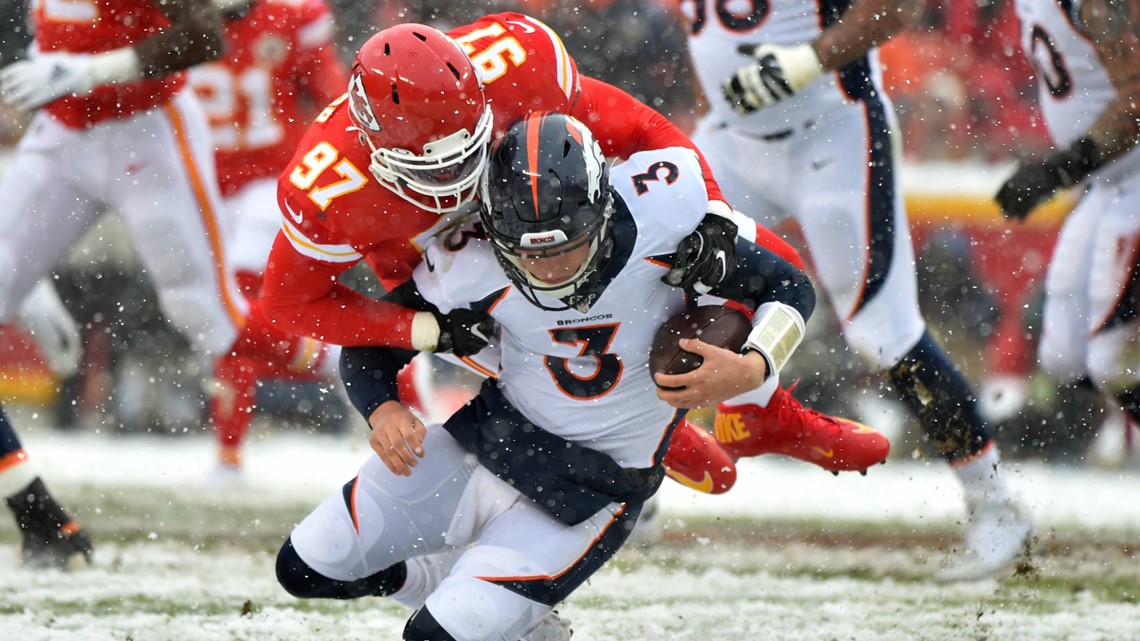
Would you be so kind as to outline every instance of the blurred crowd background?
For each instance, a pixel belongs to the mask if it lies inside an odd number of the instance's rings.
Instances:
[[[918,176],[907,196],[918,257],[923,310],[931,327],[982,392],[1007,458],[1033,458],[1078,465],[1091,456],[1101,462],[1121,463],[1130,448],[1131,429],[1115,410],[1063,397],[1032,368],[1040,280],[1065,204],[1056,205],[1053,215],[1016,228],[1003,221],[989,197],[1017,158],[1036,156],[1051,147],[1038,115],[1032,70],[1021,53],[1013,0],[929,0],[921,22],[880,49],[884,75],[899,114],[906,172]],[[29,364],[18,361],[27,346],[18,335],[0,335],[0,343],[18,347],[0,352],[0,397],[49,406],[59,427],[125,431],[202,432],[204,392],[190,368],[185,341],[165,324],[128,245],[117,240],[112,216],[56,272],[58,290],[84,330],[86,353],[78,375],[29,392]],[[339,54],[349,63],[359,45],[376,30],[401,22],[425,22],[445,29],[494,11],[518,10],[543,19],[561,35],[582,72],[620,86],[689,131],[701,111],[675,0],[329,0],[337,16]],[[891,434],[920,434],[906,427],[903,409],[889,406],[880,393],[886,384],[848,353],[824,309],[813,318],[812,336],[795,358],[788,382],[803,375],[796,396],[826,412],[858,417]],[[311,429],[343,430],[357,424],[339,397],[326,389],[267,384],[258,392],[264,418]],[[29,39],[23,17],[27,0],[0,0],[0,65],[21,55]],[[26,118],[0,104],[0,159],[19,140]],[[1089,450],[1097,432],[1113,443],[1099,456]],[[923,444],[895,441],[894,455],[909,456]],[[365,290],[376,287],[362,272],[356,285]],[[795,229],[780,229],[795,240]]]

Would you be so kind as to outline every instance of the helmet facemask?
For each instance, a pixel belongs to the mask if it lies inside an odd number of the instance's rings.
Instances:
[[[533,114],[512,127],[491,153],[490,166],[482,187],[482,216],[484,228],[493,244],[495,255],[507,276],[528,301],[542,309],[561,310],[576,307],[585,299],[580,293],[610,254],[612,245],[609,223],[613,210],[614,196],[608,180],[608,167],[597,143],[585,127],[569,116]],[[588,248],[576,270],[555,282],[532,273],[534,259],[549,259],[584,249]],[[551,299],[560,300],[560,305],[551,305]]]

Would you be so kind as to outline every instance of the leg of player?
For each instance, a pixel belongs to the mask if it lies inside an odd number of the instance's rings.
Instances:
[[[31,464],[6,416],[0,406],[0,492],[14,516],[22,537],[21,560],[24,567],[69,569],[75,564],[90,563],[93,547],[87,535],[75,520],[70,517],[51,495]]]
[[[965,378],[950,361],[928,333],[924,333],[919,341],[888,373],[891,382],[917,416],[928,438],[935,443],[962,483],[969,520],[965,535],[964,547],[952,563],[937,574],[935,579],[944,582],[977,580],[994,576],[1008,568],[1027,548],[1032,536],[1032,523],[1019,507],[1005,478],[997,446],[977,409],[976,397]]]
[[[274,328],[262,314],[257,300],[250,300],[247,322],[233,347],[215,366],[209,408],[210,418],[218,444],[218,462],[210,479],[210,485],[225,487],[240,483],[242,479],[242,448],[256,412],[256,393],[258,380],[287,374],[291,376],[310,375],[314,379],[335,379],[339,352],[333,352],[329,346],[310,339],[291,335]]]

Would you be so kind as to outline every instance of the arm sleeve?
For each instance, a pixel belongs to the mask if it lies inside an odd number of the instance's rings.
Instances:
[[[397,373],[412,360],[416,352],[410,350],[385,347],[350,347],[342,350],[340,363],[341,377],[350,401],[366,419],[382,404],[390,400],[399,400]],[[420,311],[437,311],[436,307],[424,299],[413,281],[408,281],[386,294],[383,302]]]
[[[749,309],[754,310],[762,303],[773,301],[787,304],[799,312],[805,322],[809,319],[814,310],[816,299],[814,288],[805,273],[769,250],[743,239],[737,239],[737,265],[733,276],[711,290],[709,294],[745,304]]]
[[[585,123],[597,138],[607,156],[614,156],[626,159],[635,152],[672,147],[684,147],[693,150],[697,155],[705,182],[709,200],[726,201],[706,160],[688,136],[661,114],[614,86],[592,78],[580,76],[582,88],[571,108],[571,115]]]

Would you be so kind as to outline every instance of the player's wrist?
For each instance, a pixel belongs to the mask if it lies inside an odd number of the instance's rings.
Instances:
[[[753,320],[753,328],[747,338],[741,351],[745,353],[749,351],[758,352],[767,362],[769,376],[778,375],[802,341],[805,333],[805,324],[803,318],[795,308],[782,303],[770,302],[762,305],[756,310]]]
[[[435,315],[430,312],[416,312],[412,318],[410,336],[412,349],[423,352],[435,352],[439,344],[441,335],[441,327]]]
[[[818,54],[813,43],[805,43],[790,48],[786,48],[780,57],[780,61],[788,81],[797,91],[815,81],[823,72],[823,67]]]
[[[105,85],[126,83],[140,79],[142,75],[141,66],[137,53],[133,47],[123,47],[115,50],[91,56],[90,64],[91,89]]]

